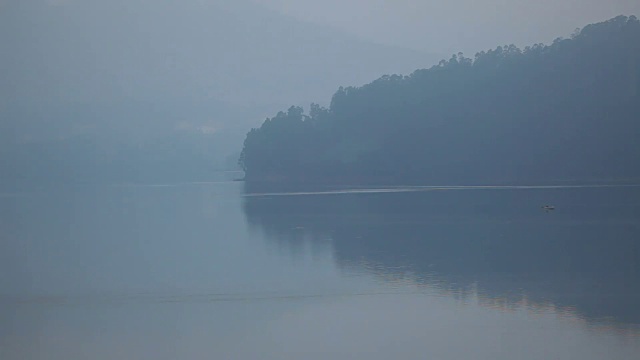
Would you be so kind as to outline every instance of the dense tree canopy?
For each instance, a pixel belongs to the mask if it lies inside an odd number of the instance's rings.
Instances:
[[[521,49],[511,44],[476,54],[473,60],[460,53],[428,69],[417,70],[408,76],[386,75],[364,86],[341,88],[334,94],[329,109],[312,104],[308,115],[298,106],[279,113],[248,133],[240,160],[248,180],[299,180],[375,182],[479,182],[504,181],[620,179],[640,178],[640,169],[636,164],[640,154],[640,38],[640,21],[635,17],[619,16],[605,22],[589,25],[577,31],[568,39],[557,38],[551,45],[538,44]]]

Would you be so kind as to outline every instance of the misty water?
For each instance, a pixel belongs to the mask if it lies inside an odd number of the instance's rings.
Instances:
[[[0,193],[0,359],[624,359],[638,358],[640,345],[640,186],[482,187],[417,187],[355,188],[279,186],[275,188],[228,181],[238,174],[226,173],[217,182],[203,183],[101,186],[71,186]],[[550,204],[557,208],[546,213],[540,206]]]

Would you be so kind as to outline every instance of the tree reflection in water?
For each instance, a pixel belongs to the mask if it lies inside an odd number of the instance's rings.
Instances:
[[[245,183],[244,211],[249,225],[264,231],[268,239],[286,247],[295,248],[305,242],[313,243],[331,241],[338,267],[357,267],[389,281],[403,279],[421,286],[435,287],[453,296],[477,295],[482,304],[507,308],[525,305],[533,310],[550,306],[576,314],[595,324],[612,324],[620,328],[636,328],[640,323],[640,221],[640,187],[545,188],[519,189],[417,189],[395,188],[377,192],[341,190],[336,192],[324,187],[303,187],[283,184],[279,186]],[[558,209],[552,213],[541,212],[540,205],[552,202]]]

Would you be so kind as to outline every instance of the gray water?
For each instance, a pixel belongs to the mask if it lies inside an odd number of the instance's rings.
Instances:
[[[66,187],[0,193],[0,359],[547,359],[638,359],[640,348],[640,187],[445,187],[356,189],[323,187],[299,188],[284,185],[276,189],[230,181],[208,183]],[[555,211],[545,212],[540,207],[548,203],[557,206]]]

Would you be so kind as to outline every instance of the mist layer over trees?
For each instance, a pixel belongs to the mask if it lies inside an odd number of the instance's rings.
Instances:
[[[404,72],[436,63],[441,56],[434,56],[417,51],[370,43],[328,27],[302,22],[278,13],[249,0],[189,0],[179,1],[121,0],[76,0],[56,1],[34,0],[0,0],[0,153],[0,184],[88,182],[137,182],[198,181],[210,179],[215,170],[235,168],[245,134],[265,117],[290,103],[304,104],[324,96],[327,104],[332,91],[342,84],[363,84],[383,73]]]
[[[273,180],[402,183],[450,183],[585,180],[626,180],[640,177],[637,161],[640,156],[640,46],[640,21],[634,16],[619,16],[604,22],[586,26],[566,39],[558,38],[549,45],[537,44],[521,49],[511,45],[477,53],[473,59],[458,54],[428,69],[418,70],[407,76],[395,75],[384,76],[364,86],[341,88],[334,94],[329,109],[312,104],[307,115],[301,107],[292,107],[267,120],[247,134],[240,160],[248,180]]]

